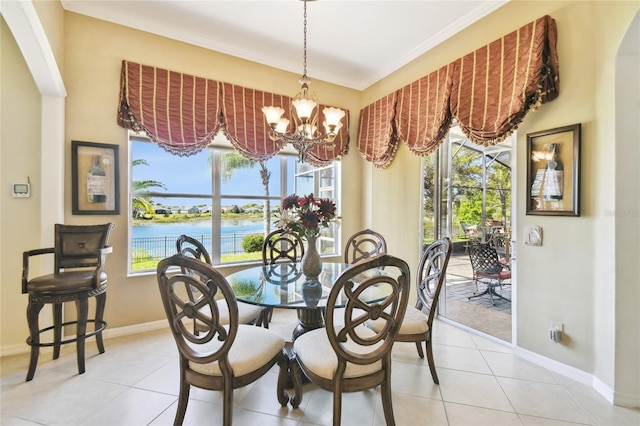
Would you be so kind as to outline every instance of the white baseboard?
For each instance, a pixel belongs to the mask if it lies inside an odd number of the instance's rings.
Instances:
[[[594,383],[594,379],[591,374],[552,359],[516,346],[514,349],[514,354],[526,360],[574,380],[578,382],[592,387]]]
[[[615,405],[633,408],[640,408],[640,395],[625,394],[623,393],[614,391],[612,388],[597,378],[594,378],[593,383],[593,388],[597,391],[602,395],[610,402]]]
[[[166,319],[145,323],[115,328],[108,328],[103,331],[103,338],[107,339],[157,330],[162,329],[168,329],[168,324]],[[30,353],[31,347],[25,343],[20,344],[10,345],[0,347],[0,357]],[[53,352],[53,347],[41,347],[41,353]],[[65,335],[65,338],[70,338],[75,337],[72,335]],[[91,343],[91,338],[87,341]]]

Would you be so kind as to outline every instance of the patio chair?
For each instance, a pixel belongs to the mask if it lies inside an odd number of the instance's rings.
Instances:
[[[177,254],[160,261],[157,268],[157,281],[167,319],[179,351],[179,363],[180,373],[179,396],[174,425],[182,425],[188,404],[191,386],[223,392],[223,425],[228,426],[232,425],[233,401],[234,390],[261,379],[277,362],[280,368],[276,390],[277,400],[285,407],[290,399],[283,389],[288,372],[288,360],[284,352],[285,341],[283,337],[272,331],[239,323],[237,302],[233,290],[225,278],[211,266],[196,259]],[[225,304],[229,322],[224,324],[219,308],[221,302]],[[189,324],[197,319],[202,328],[199,333],[195,334]],[[201,296],[194,302],[187,296],[194,287]]]
[[[488,244],[477,244],[469,247],[469,256],[473,272],[473,280],[476,286],[476,291],[478,288],[478,281],[484,282],[487,287],[483,292],[468,297],[469,300],[488,294],[491,298],[492,305],[495,305],[494,296],[510,302],[510,300],[495,291],[495,287],[502,287],[503,281],[511,279],[511,272],[499,259],[496,249]]]

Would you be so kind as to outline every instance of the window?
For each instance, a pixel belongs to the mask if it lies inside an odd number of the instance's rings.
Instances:
[[[185,157],[170,153],[143,137],[131,136],[130,171],[130,272],[135,273],[155,269],[159,260],[175,253],[175,241],[182,233],[200,240],[209,251],[215,265],[260,261],[263,236],[274,229],[275,214],[279,209],[281,199],[292,193],[303,194],[314,193],[317,197],[332,198],[338,206],[337,189],[340,163],[336,161],[329,166],[316,168],[306,163],[298,162],[295,153],[284,152],[262,163],[250,161],[238,154],[224,138],[216,138],[211,146],[198,154]],[[333,225],[321,235],[321,254],[337,254],[339,249],[337,223]]]

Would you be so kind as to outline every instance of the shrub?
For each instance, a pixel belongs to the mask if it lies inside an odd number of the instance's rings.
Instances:
[[[152,259],[152,257],[150,253],[144,248],[136,248],[133,250],[132,257],[132,261],[135,263],[139,262],[148,261]]]
[[[248,253],[261,251],[263,246],[264,238],[263,234],[252,234],[244,237],[241,244],[244,251]]]

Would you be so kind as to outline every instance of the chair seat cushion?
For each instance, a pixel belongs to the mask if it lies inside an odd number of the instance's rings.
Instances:
[[[238,309],[238,324],[248,324],[253,322],[263,310],[263,307],[246,303],[239,302],[237,303]],[[229,325],[229,315],[228,306],[224,300],[219,300],[217,301],[219,316],[220,314],[220,323],[224,325]],[[202,308],[206,313],[207,316],[211,317],[211,311],[207,304],[206,306]]]
[[[262,311],[264,309],[263,307],[246,303],[239,302],[237,303],[238,309],[238,320],[239,324],[248,324],[254,321]],[[228,306],[224,300],[219,300],[217,303],[220,316],[220,324],[229,324],[229,315]]]
[[[327,332],[323,327],[300,335],[294,342],[294,348],[297,358],[312,372],[324,378],[333,379],[338,363],[338,359],[328,339]],[[344,378],[350,378],[364,376],[375,372],[381,370],[382,366],[382,361],[378,361],[367,365],[359,365],[351,363],[347,363]],[[349,338],[345,344],[348,350],[356,353],[367,352],[371,352],[374,346],[366,348],[365,352]],[[358,334],[361,336],[373,336],[375,333],[363,326],[358,326]]]
[[[423,334],[429,332],[428,318],[426,314],[412,306],[407,306],[407,310],[399,331],[400,336],[401,335]],[[369,320],[365,323],[368,327],[377,332],[380,332],[387,322],[381,319]]]
[[[283,337],[276,333],[264,328],[241,324],[238,327],[238,332],[229,352],[228,357],[234,376],[243,376],[261,368],[282,351],[285,341]],[[217,361],[212,363],[204,364],[200,364],[190,361],[189,365],[192,370],[204,374],[214,376],[221,376],[222,374]],[[215,338],[206,345],[206,350],[213,350],[221,346],[221,342]]]
[[[88,291],[93,289],[93,274],[94,270],[80,270],[76,271],[70,271],[36,277],[30,280],[27,284],[27,292],[32,293],[63,294],[68,294],[83,291]],[[107,273],[101,272],[100,281],[101,286],[107,283]]]

